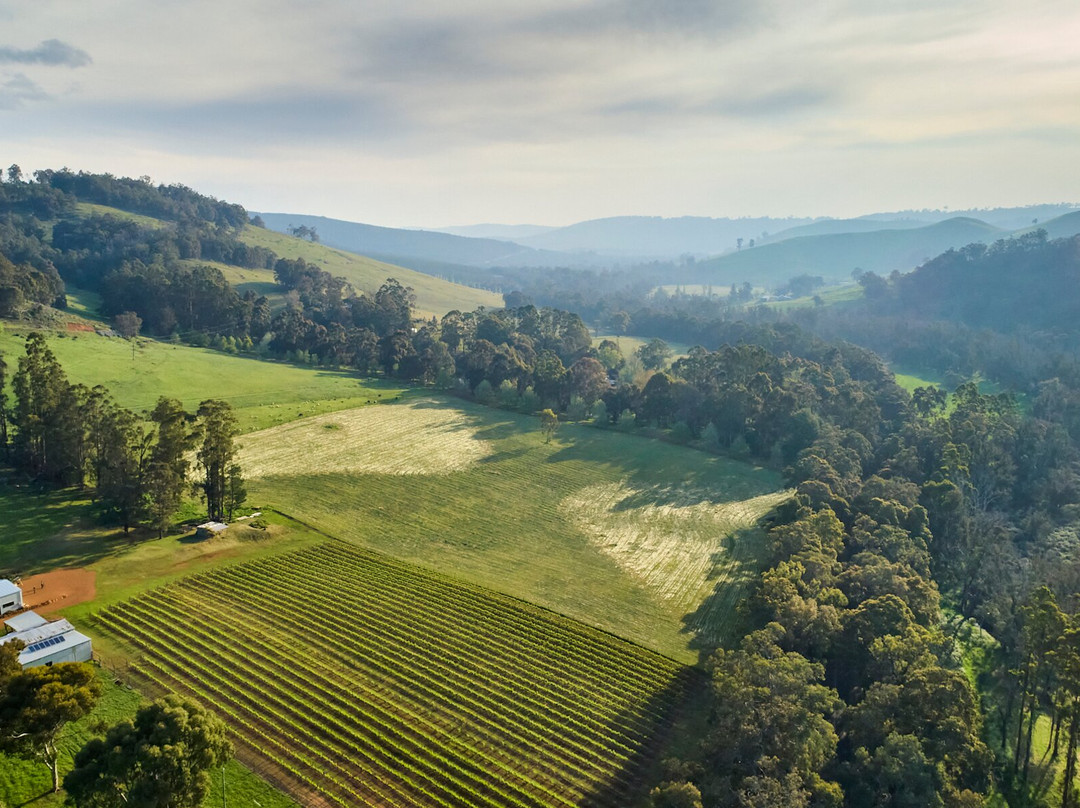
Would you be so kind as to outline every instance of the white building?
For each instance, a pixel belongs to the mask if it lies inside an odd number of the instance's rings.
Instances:
[[[23,600],[21,588],[7,579],[0,579],[0,615],[23,609]]]
[[[92,657],[92,644],[90,638],[77,631],[67,619],[61,619],[50,622],[30,611],[6,621],[7,626],[12,632],[0,637],[0,646],[18,638],[25,646],[19,654],[19,661],[23,668],[50,665],[57,663],[90,661]]]

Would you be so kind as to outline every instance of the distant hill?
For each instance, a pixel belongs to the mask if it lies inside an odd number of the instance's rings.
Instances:
[[[539,235],[559,228],[537,225],[479,224],[453,227],[431,228],[415,228],[419,230],[426,230],[471,238],[482,238],[513,241],[523,238]]]
[[[826,235],[849,233],[860,233],[890,230],[917,229],[934,223],[932,221],[913,219],[882,220],[872,219],[825,219],[808,224],[790,228],[771,235],[763,243],[774,243],[778,241],[805,236]]]
[[[855,268],[887,275],[894,270],[906,272],[949,249],[975,242],[990,242],[1007,234],[984,222],[967,218],[958,218],[918,228],[876,230],[871,232],[812,235],[792,238],[717,257],[680,272],[681,282],[721,284],[750,282],[756,285],[774,285],[800,274],[818,275],[833,281],[848,279]]]
[[[1042,334],[1076,334],[1080,328],[1080,297],[1075,292],[1080,282],[1080,235],[1046,241],[1038,232],[997,242],[987,249],[976,247],[946,252],[912,272],[898,278],[889,294],[874,302],[880,312],[927,320],[947,320],[1005,333],[1021,330]]]
[[[920,220],[930,223],[939,222],[954,218],[972,218],[980,220],[1004,230],[1018,230],[1076,211],[1080,210],[1080,203],[1054,203],[1012,207],[990,208],[976,208],[964,210],[933,210],[929,209],[874,213],[859,218],[869,220],[896,220],[911,219]]]
[[[513,242],[482,238],[468,238],[435,231],[411,230],[382,227],[317,216],[282,213],[259,213],[268,229],[284,233],[291,226],[315,227],[321,242],[326,245],[392,262],[399,265],[412,267],[413,262],[435,262],[473,266],[529,266],[566,265],[577,260],[572,257],[533,249]]]
[[[1065,238],[1080,234],[1080,210],[1029,227],[1019,232],[1030,232],[1041,229],[1046,231],[1050,239]]]
[[[556,229],[534,236],[516,239],[519,243],[533,248],[567,252],[590,252],[606,256],[643,259],[673,259],[687,254],[699,256],[711,255],[737,249],[737,240],[762,239],[764,234],[810,223],[812,218],[791,218],[783,219],[768,217],[731,219],[727,218],[687,217],[670,218],[643,216],[624,216],[591,220]]]

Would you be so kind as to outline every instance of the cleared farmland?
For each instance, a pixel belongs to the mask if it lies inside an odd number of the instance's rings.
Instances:
[[[767,513],[788,497],[787,492],[776,492],[734,502],[715,504],[710,501],[709,492],[665,487],[638,490],[621,483],[590,486],[564,500],[560,507],[589,538],[591,542],[629,574],[640,580],[661,597],[686,611],[694,610],[717,584],[734,584],[740,568],[738,555],[724,551],[728,539],[740,531],[751,528]],[[735,542],[735,548],[742,549],[745,544]]]
[[[541,605],[687,662],[697,658],[692,646],[724,640],[734,627],[731,605],[743,594],[745,579],[756,566],[762,545],[755,521],[782,497],[780,476],[769,470],[654,440],[588,427],[563,426],[555,440],[544,444],[535,418],[456,402],[432,399],[383,405],[294,422],[284,440],[281,428],[244,435],[242,464],[249,472],[250,499],[260,507],[275,507],[344,540]],[[659,578],[668,572],[689,577],[670,593]]]
[[[670,659],[523,602],[431,574],[341,542],[333,541],[307,549],[199,574],[105,610],[96,616],[96,629],[131,649],[132,671],[153,686],[195,697],[223,716],[247,754],[267,760],[306,804],[349,806],[475,806],[537,808],[552,806],[622,806],[638,785],[637,771],[659,742],[691,672]]]
[[[240,461],[249,479],[277,475],[343,472],[399,475],[448,473],[463,469],[491,454],[490,444],[477,437],[463,413],[433,405],[432,401],[418,401],[403,408],[383,406],[348,410],[295,421],[262,431],[250,441],[257,448],[241,452]]]

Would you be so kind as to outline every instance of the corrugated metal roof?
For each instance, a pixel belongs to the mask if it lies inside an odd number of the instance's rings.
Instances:
[[[29,666],[42,659],[65,652],[91,642],[90,638],[73,629],[65,633],[30,645],[19,654],[19,662],[24,667]]]
[[[21,593],[21,588],[9,580],[7,579],[0,579],[0,597],[12,594]]]
[[[19,639],[28,646],[51,637],[74,631],[73,625],[67,619],[60,619],[45,624],[0,637],[0,644],[5,644],[15,639]]]
[[[38,627],[46,624],[48,620],[40,615],[33,611],[28,611],[5,620],[5,624],[11,632],[19,632]]]

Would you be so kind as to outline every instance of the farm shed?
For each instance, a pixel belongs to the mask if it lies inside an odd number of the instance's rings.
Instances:
[[[197,526],[196,535],[196,539],[208,539],[226,530],[228,525],[220,522],[210,521]]]
[[[0,615],[19,610],[23,608],[22,589],[8,579],[0,579]]]
[[[20,632],[39,627],[48,623],[47,619],[33,611],[28,611],[24,613],[10,618],[4,622],[10,632]]]
[[[0,637],[0,645],[18,639],[26,645],[19,654],[19,661],[23,668],[42,666],[56,663],[89,661],[92,657],[92,644],[90,638],[77,631],[68,620],[62,619],[50,622],[45,621],[33,612],[28,612],[18,618],[13,618],[17,623],[30,626]],[[29,618],[38,618],[39,622]],[[11,628],[11,620],[7,624]]]

